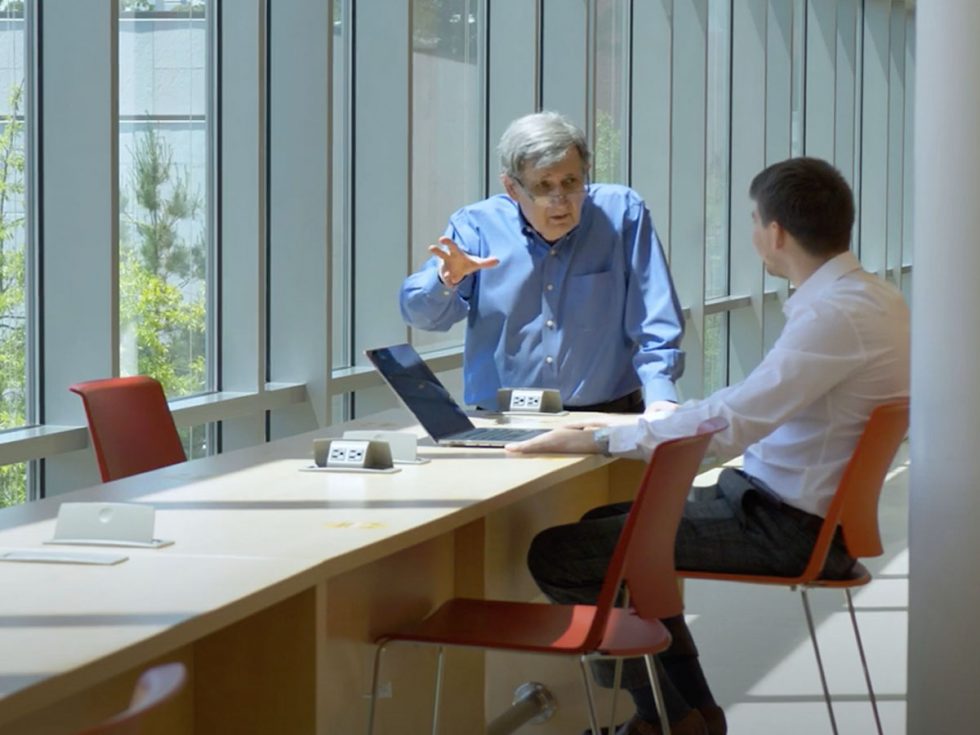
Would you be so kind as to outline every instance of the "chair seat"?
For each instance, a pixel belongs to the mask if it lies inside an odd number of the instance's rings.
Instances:
[[[616,608],[611,611],[603,640],[590,645],[587,637],[597,609],[590,605],[565,605],[456,598],[446,602],[435,612],[413,628],[388,634],[378,641],[401,640],[455,646],[467,646],[528,652],[569,654],[598,653],[622,656],[637,655],[664,650],[670,645],[670,635],[659,620],[644,620],[632,611]]]
[[[845,588],[861,586],[869,583],[872,577],[867,568],[859,562],[855,563],[847,577],[836,579],[815,578],[809,580],[798,576],[794,577],[744,573],[734,573],[688,570],[678,570],[678,576],[689,579],[700,579],[793,587],[798,586],[836,588]]]
[[[872,578],[870,571],[860,562],[855,562],[848,576],[840,579],[825,579],[821,578],[808,583],[808,586],[814,587],[837,588],[847,588],[861,586],[868,584]]]

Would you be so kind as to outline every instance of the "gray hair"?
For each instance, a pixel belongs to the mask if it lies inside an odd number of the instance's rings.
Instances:
[[[503,173],[519,180],[525,167],[540,168],[551,166],[562,160],[572,145],[578,149],[585,171],[589,167],[591,156],[585,134],[566,117],[556,112],[543,111],[523,116],[511,122],[503,134],[497,147]]]

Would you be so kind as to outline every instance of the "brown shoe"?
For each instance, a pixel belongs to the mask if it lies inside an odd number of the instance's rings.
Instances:
[[[670,723],[670,735],[708,735],[708,730],[704,720],[698,710],[692,708],[683,719]],[[651,724],[635,715],[617,730],[616,735],[663,735],[663,730],[659,724]]]

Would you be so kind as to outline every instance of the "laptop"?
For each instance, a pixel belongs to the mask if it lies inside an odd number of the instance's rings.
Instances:
[[[366,355],[388,385],[436,443],[443,446],[498,447],[528,439],[548,431],[544,428],[475,427],[446,389],[432,372],[412,346],[407,343],[365,351]]]

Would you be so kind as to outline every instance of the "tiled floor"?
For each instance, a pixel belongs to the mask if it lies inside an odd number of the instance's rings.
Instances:
[[[687,611],[707,676],[719,703],[726,709],[731,735],[762,735],[790,733],[794,735],[827,735],[831,730],[798,591],[760,586],[691,580],[686,586]],[[865,561],[875,576],[873,583],[855,593],[855,605],[886,735],[905,733],[906,705],[906,646],[908,583],[907,542],[907,454],[903,449],[883,490],[879,514],[885,548],[883,557]],[[840,591],[816,590],[810,595],[840,735],[867,735],[876,732],[848,614]]]

